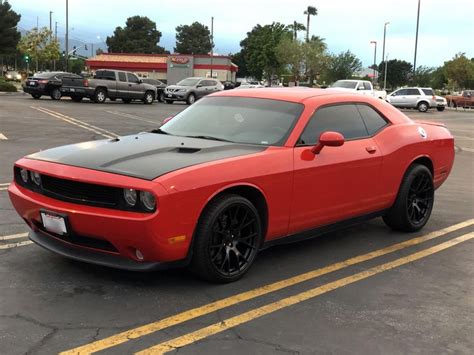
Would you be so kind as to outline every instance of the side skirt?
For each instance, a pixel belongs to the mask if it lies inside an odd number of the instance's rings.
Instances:
[[[293,243],[318,237],[324,234],[347,228],[356,224],[378,217],[383,216],[387,212],[387,208],[383,210],[364,215],[356,217],[346,220],[323,226],[308,230],[284,237],[279,238],[264,242],[259,250],[263,250],[272,247],[276,245],[281,245]]]

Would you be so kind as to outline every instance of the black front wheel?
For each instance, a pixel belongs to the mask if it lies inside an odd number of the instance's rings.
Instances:
[[[425,165],[413,164],[408,169],[403,179],[398,195],[394,204],[383,218],[385,223],[393,229],[406,232],[414,232],[420,230],[428,221],[430,217],[434,202],[434,190],[433,177],[430,171]]]
[[[241,195],[227,194],[214,199],[205,209],[200,219],[195,237],[192,270],[201,277],[210,281],[224,283],[235,281],[241,278],[250,268],[256,257],[262,236],[262,227],[259,215],[253,204]]]
[[[155,96],[153,92],[149,91],[147,91],[144,96],[143,100],[144,104],[152,104],[155,98]]]
[[[54,100],[60,100],[61,96],[61,92],[59,88],[53,88],[50,93],[51,98]]]
[[[105,103],[107,97],[107,93],[105,89],[100,88],[96,90],[94,96],[94,101],[97,103]]]

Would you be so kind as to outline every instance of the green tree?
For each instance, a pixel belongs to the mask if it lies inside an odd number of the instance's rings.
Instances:
[[[419,66],[416,71],[416,75],[413,79],[413,81],[414,85],[422,87],[430,87],[432,83],[433,75],[435,68],[423,66]]]
[[[152,21],[147,17],[134,16],[127,19],[125,28],[117,27],[116,28],[113,35],[107,37],[106,42],[109,52],[122,53],[137,53],[160,54],[165,53],[165,49],[158,45],[161,37],[162,33],[156,29],[156,23]]]
[[[312,36],[311,39],[302,46],[304,58],[306,73],[309,81],[312,86],[314,77],[318,78],[328,67],[330,58],[326,52],[327,46],[324,41],[324,39],[317,36]]]
[[[307,29],[306,28],[303,24],[299,23],[296,21],[294,21],[293,24],[288,25],[287,28],[289,30],[292,32],[293,32],[293,37],[295,41],[297,38],[297,34],[299,31],[303,31]]]
[[[387,84],[392,90],[398,87],[408,84],[412,70],[412,65],[408,62],[401,60],[396,59],[392,59],[387,62],[387,78],[386,80]],[[431,79],[426,79],[426,75],[427,67],[420,67],[417,69],[417,73],[421,73],[420,80],[426,83]],[[378,67],[379,72],[381,72],[383,67],[383,62]],[[383,77],[379,81],[381,84],[383,81]],[[416,85],[416,81],[413,81],[413,84]]]
[[[282,64],[287,66],[292,75],[294,83],[300,81],[300,74],[303,63],[304,58],[303,47],[300,41],[289,36],[282,39],[279,43],[276,49],[276,53],[278,61]]]
[[[70,59],[70,63],[69,66],[70,72],[77,74],[81,74],[81,72],[85,70],[85,59],[77,57],[73,58],[75,59]]]
[[[328,61],[327,67],[324,71],[322,76],[324,81],[328,83],[332,83],[338,80],[351,78],[356,72],[362,70],[362,64],[360,60],[352,53],[348,50],[337,55],[330,55]]]
[[[275,75],[279,75],[283,70],[283,65],[278,59],[276,49],[281,40],[285,37],[292,36],[291,32],[289,32],[285,25],[275,22],[270,25],[263,26],[259,25],[255,26],[252,31],[247,33],[247,37],[240,43],[249,74],[260,80],[265,76],[269,82]]]
[[[240,77],[245,77],[249,76],[249,74],[246,63],[244,54],[243,50],[238,52],[230,55],[231,59],[232,62],[238,66],[238,70],[237,75]]]
[[[430,86],[431,87],[435,89],[441,89],[445,88],[448,82],[444,72],[444,67],[440,66],[433,71],[431,79]]]
[[[306,41],[309,41],[310,21],[310,16],[316,16],[318,15],[318,11],[316,7],[310,6],[308,6],[306,10],[304,12],[305,15],[307,15],[306,35]]]
[[[206,54],[210,52],[212,48],[210,32],[208,27],[198,22],[195,22],[190,25],[181,25],[176,28],[176,46],[174,50],[178,53],[189,54]]]
[[[9,55],[15,55],[17,45],[21,35],[16,27],[22,16],[11,10],[11,5],[7,2],[0,2],[0,55],[1,59],[0,66],[0,76],[4,75],[3,74],[4,62],[4,56]]]
[[[50,39],[52,34],[52,33],[48,28],[44,27],[41,29],[33,28],[32,30],[27,32],[20,40],[17,47],[22,54],[27,54],[36,64],[36,70],[38,70],[40,66],[44,67],[45,64],[50,62],[53,60],[59,60],[60,56],[59,42],[55,39]]]
[[[466,57],[465,53],[457,53],[453,58],[453,59],[444,63],[444,72],[449,83],[453,87],[459,89],[474,88],[474,63]]]

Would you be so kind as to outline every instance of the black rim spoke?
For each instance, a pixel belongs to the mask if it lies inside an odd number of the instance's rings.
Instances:
[[[230,276],[238,274],[245,270],[256,254],[259,238],[259,226],[257,217],[252,209],[250,209],[247,205],[238,203],[231,205],[222,211],[217,217],[212,228],[212,234],[208,248],[212,264],[220,273]]]
[[[433,198],[434,190],[432,181],[430,177],[425,173],[420,173],[414,178],[409,190],[409,194],[407,202],[407,213],[410,220],[414,223],[418,224],[423,222],[427,217],[431,206],[433,202]]]

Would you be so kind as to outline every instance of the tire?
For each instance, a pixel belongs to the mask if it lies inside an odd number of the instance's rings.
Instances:
[[[155,96],[153,92],[151,91],[146,91],[143,99],[143,103],[148,105],[152,104],[155,98]]]
[[[94,96],[94,102],[99,103],[105,103],[105,102],[107,98],[107,93],[105,89],[99,88],[95,91]]]
[[[127,104],[131,103],[132,99],[127,98],[123,98],[121,99],[123,103]]]
[[[192,105],[196,100],[196,98],[194,94],[192,93],[190,94],[189,94],[186,100],[186,102],[188,105]]]
[[[193,249],[193,256],[191,266],[193,272],[203,279],[214,282],[223,283],[233,282],[241,278],[251,267],[257,255],[262,237],[262,227],[259,215],[253,204],[247,199],[235,194],[224,194],[211,201],[201,215],[196,231]]]
[[[408,169],[403,179],[396,199],[394,204],[383,218],[384,222],[392,229],[405,232],[415,232],[421,229],[428,221],[433,207],[434,199],[434,191],[433,178],[431,172],[426,166],[418,164],[413,164]]]
[[[418,103],[417,108],[419,112],[427,112],[429,108],[429,104],[426,102],[422,101]]]
[[[61,92],[59,88],[53,88],[50,93],[50,95],[51,99],[56,100],[60,100],[61,96]]]
[[[158,97],[158,101],[160,102],[164,102],[165,101],[165,97],[164,92],[160,92],[162,93],[159,93]]]
[[[441,107],[437,107],[437,111],[441,112],[445,110],[445,107],[443,106]]]
[[[32,98],[37,100],[41,98],[41,95],[39,94],[31,94]]]
[[[173,104],[173,101],[171,100],[166,100],[164,101],[168,104]]]
[[[77,102],[81,102],[83,98],[84,97],[78,96],[71,96],[72,101]]]

